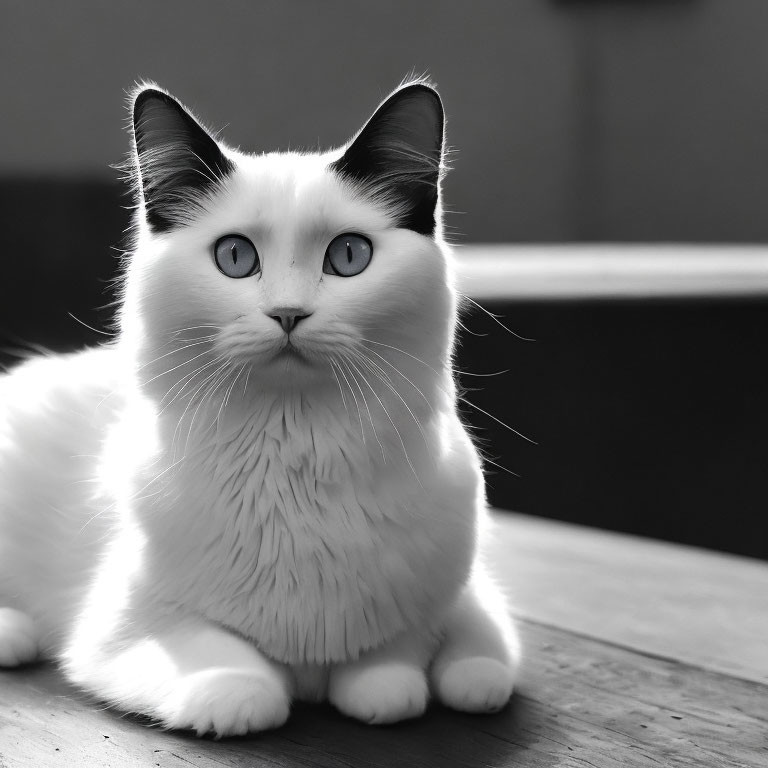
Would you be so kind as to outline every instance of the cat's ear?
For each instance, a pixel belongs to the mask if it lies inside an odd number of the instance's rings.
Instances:
[[[179,102],[165,92],[151,86],[138,90],[133,99],[132,118],[134,137],[137,184],[142,194],[147,222],[153,231],[162,232],[169,230],[188,220],[197,203],[217,186],[234,168],[232,162],[226,158],[216,142]]]
[[[342,157],[331,164],[331,169],[345,179],[362,187],[364,191],[383,202],[394,211],[398,225],[432,237],[436,226],[436,211],[443,154],[444,114],[441,100],[436,90],[423,83],[413,83],[402,87],[385,100],[346,149]]]

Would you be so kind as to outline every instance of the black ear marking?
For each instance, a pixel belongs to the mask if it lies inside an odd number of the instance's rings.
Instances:
[[[133,124],[139,185],[144,199],[147,220],[153,231],[164,232],[178,226],[189,216],[189,209],[234,170],[233,164],[223,154],[217,143],[197,121],[172,97],[160,90],[148,88],[139,92],[133,103]]]
[[[347,149],[341,158],[331,163],[330,168],[343,178],[360,185],[369,194],[386,202],[394,210],[399,225],[424,235],[433,236],[436,225],[435,212],[438,199],[441,165],[443,150],[444,114],[441,100],[434,88],[422,83],[416,83],[399,89],[379,107]]]

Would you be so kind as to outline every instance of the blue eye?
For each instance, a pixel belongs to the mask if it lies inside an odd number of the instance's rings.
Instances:
[[[215,244],[214,251],[216,265],[222,273],[231,278],[243,278],[254,274],[261,268],[257,252],[251,241],[241,235],[227,235],[219,239]]]
[[[354,276],[362,272],[370,263],[373,249],[370,240],[358,234],[349,233],[335,237],[327,247],[323,268],[323,273],[347,277]]]

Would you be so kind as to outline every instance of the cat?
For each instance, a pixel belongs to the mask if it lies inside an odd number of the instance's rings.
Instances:
[[[149,82],[132,93],[132,175],[138,204],[131,252],[125,261],[116,339],[100,348],[28,360],[0,380],[0,665],[11,668],[39,657],[55,659],[71,682],[117,709],[144,714],[162,726],[222,737],[277,727],[287,720],[292,700],[329,701],[344,714],[375,725],[420,716],[431,698],[467,712],[493,712],[507,704],[521,653],[504,597],[483,568],[478,542],[485,527],[486,507],[480,458],[458,415],[452,360],[458,303],[452,255],[442,236],[440,186],[444,167],[444,112],[438,91],[427,80],[410,80],[393,91],[345,148],[325,153],[246,154],[223,145],[175,97]]]

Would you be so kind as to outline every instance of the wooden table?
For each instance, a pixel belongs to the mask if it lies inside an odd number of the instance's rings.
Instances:
[[[498,516],[490,553],[521,621],[526,659],[516,695],[509,707],[495,716],[467,716],[433,707],[422,720],[378,729],[348,720],[327,707],[297,706],[288,725],[274,732],[218,742],[147,728],[135,719],[104,710],[73,690],[48,666],[0,673],[0,768],[20,766],[163,766],[323,766],[344,768],[398,766],[562,766],[606,768],[644,766],[768,767],[768,565],[761,562],[505,513]]]

